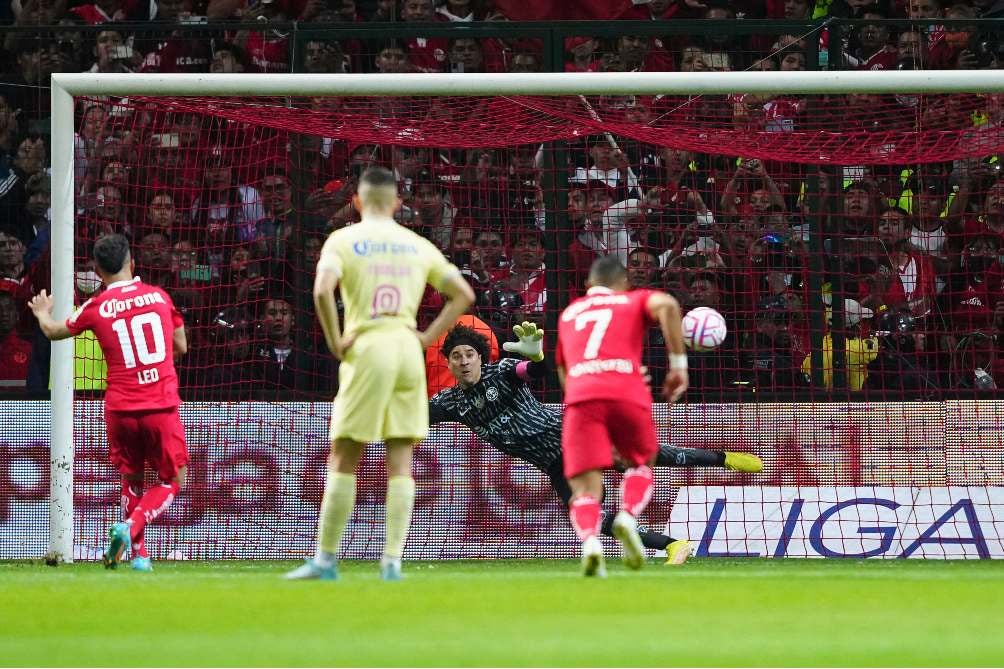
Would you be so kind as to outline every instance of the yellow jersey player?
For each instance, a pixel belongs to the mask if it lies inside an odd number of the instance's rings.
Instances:
[[[401,578],[401,558],[413,508],[415,485],[411,475],[413,446],[428,434],[428,409],[423,351],[462,316],[475,299],[474,293],[458,271],[431,242],[394,222],[393,214],[400,206],[394,174],[385,168],[371,168],[362,173],[353,203],[361,214],[362,222],[333,232],[322,247],[314,287],[314,301],[329,350],[341,361],[338,394],[334,402],[330,433],[332,445],[327,482],[321,505],[316,556],[286,576],[290,579],[336,579],[337,573],[335,557],[343,531],[355,505],[356,469],[366,442],[385,441],[387,452],[386,536],[380,575],[387,581]],[[416,331],[416,315],[427,282],[450,300],[424,333]],[[345,309],[345,333],[340,330],[334,292],[339,286]]]

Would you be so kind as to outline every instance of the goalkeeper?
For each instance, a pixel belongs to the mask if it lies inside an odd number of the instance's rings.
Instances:
[[[503,343],[504,350],[520,354],[529,360],[506,358],[494,364],[483,364],[488,358],[488,342],[484,336],[470,328],[459,325],[450,330],[441,349],[457,385],[439,392],[430,399],[429,409],[430,423],[455,422],[465,425],[481,439],[502,452],[531,464],[546,475],[566,507],[571,498],[571,490],[564,476],[561,446],[562,409],[543,405],[530,391],[527,382],[545,376],[547,372],[542,349],[543,331],[531,323],[525,322],[513,328],[519,341]],[[661,444],[655,466],[721,466],[731,470],[756,473],[762,470],[762,461],[755,455],[725,451],[677,448]],[[642,541],[646,548],[667,551],[667,564],[682,564],[690,556],[691,548],[687,540],[675,540],[665,535],[639,529]],[[611,537],[613,515],[607,514],[602,525],[602,532]]]

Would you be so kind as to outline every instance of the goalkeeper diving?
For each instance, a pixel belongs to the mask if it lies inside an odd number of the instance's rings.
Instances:
[[[531,380],[542,378],[548,373],[543,351],[543,331],[529,321],[512,328],[518,341],[504,342],[503,349],[526,359],[505,358],[494,364],[485,364],[489,357],[489,342],[483,335],[468,327],[457,325],[450,330],[440,350],[457,385],[439,392],[429,400],[429,423],[456,422],[465,425],[481,439],[501,452],[529,463],[547,476],[555,492],[566,507],[573,495],[564,475],[561,445],[562,409],[542,404],[532,393],[528,385]],[[753,454],[713,450],[678,448],[660,444],[655,466],[687,467],[718,466],[734,471],[754,473],[762,471],[762,460]],[[667,565],[683,564],[691,554],[690,542],[639,528],[643,545],[647,548],[667,551]],[[601,529],[604,534],[612,537],[613,514],[605,514]]]

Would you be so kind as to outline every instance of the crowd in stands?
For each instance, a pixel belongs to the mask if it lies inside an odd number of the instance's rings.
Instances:
[[[1004,386],[1004,364],[997,336],[1004,324],[1004,186],[996,156],[911,166],[811,166],[675,150],[602,134],[569,142],[567,151],[536,143],[470,150],[347,142],[264,129],[193,113],[156,110],[125,100],[79,100],[74,179],[77,196],[77,304],[100,287],[87,258],[90,243],[104,232],[124,232],[133,242],[138,275],[167,289],[185,316],[192,351],[180,365],[183,392],[269,398],[284,390],[308,397],[330,397],[337,385],[336,365],[324,349],[310,300],[313,268],[326,234],[357,219],[350,202],[360,172],[372,163],[393,168],[405,202],[398,220],[434,241],[463,270],[479,296],[475,312],[502,340],[513,323],[531,319],[545,325],[556,305],[582,292],[588,263],[599,254],[618,254],[636,285],[669,290],[687,307],[711,306],[725,314],[731,333],[720,351],[691,355],[693,395],[756,391],[821,392],[837,383],[856,393],[933,392]],[[0,11],[0,19],[22,28],[5,34],[0,94],[0,391],[47,389],[49,348],[25,308],[26,297],[50,283],[50,139],[48,77],[51,72],[327,72],[537,72],[545,61],[540,41],[514,37],[365,39],[310,36],[291,49],[290,22],[321,23],[506,21],[530,11],[503,0],[150,0],[15,0]],[[657,0],[622,11],[610,0],[611,19],[708,19],[708,30],[664,37],[568,38],[565,71],[669,71],[849,69],[977,69],[1004,65],[1004,43],[978,19],[1004,16],[1004,2],[745,0]],[[985,130],[1003,127],[1004,96],[992,95],[924,109],[916,96],[797,97],[737,95],[695,101],[707,118],[748,132],[786,132],[828,114],[864,132],[943,122],[954,112]],[[925,19],[930,25],[863,23],[844,33],[842,45],[830,44],[826,28],[785,35],[735,35],[713,29],[715,22],[763,18],[807,21],[824,17]],[[611,95],[594,101],[598,115],[641,123],[666,113],[667,100]],[[654,331],[649,362],[656,385],[665,366]],[[846,369],[834,371],[834,341],[843,341]],[[428,292],[422,317],[436,313],[440,297]],[[823,371],[812,369],[813,341],[822,346]],[[971,28],[944,27],[940,19],[973,20]]]

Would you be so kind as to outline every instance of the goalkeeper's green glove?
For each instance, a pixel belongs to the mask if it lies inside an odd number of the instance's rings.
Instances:
[[[512,330],[518,338],[518,342],[503,342],[503,350],[516,353],[534,362],[539,362],[544,359],[542,337],[543,339],[543,330],[539,328],[533,323],[524,321],[521,325],[515,325]]]

